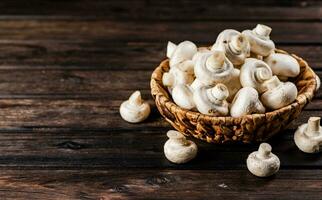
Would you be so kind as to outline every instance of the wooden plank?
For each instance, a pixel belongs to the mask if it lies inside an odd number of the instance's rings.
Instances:
[[[293,199],[297,200],[308,199],[313,200],[321,198],[321,184],[322,174],[321,170],[281,170],[277,175],[270,178],[256,178],[245,170],[232,171],[228,170],[217,171],[209,170],[164,170],[160,171],[144,170],[136,170],[132,171],[118,170],[75,171],[65,170],[31,170],[27,171],[11,170],[2,170],[0,173],[0,194],[3,199],[13,199],[17,200],[32,199],[38,200],[47,199],[100,199],[104,200],[109,199],[113,200],[116,199],[175,199],[182,198],[190,200],[195,199]]]
[[[112,131],[108,129],[106,132],[89,131],[55,131],[44,128],[33,132],[1,132],[0,153],[1,151],[0,168],[23,169],[90,169],[123,168],[165,168],[188,169],[246,169],[245,161],[249,153],[257,149],[258,145],[215,145],[195,140],[199,148],[199,154],[195,160],[184,165],[175,165],[166,160],[163,153],[163,145],[166,140],[165,132],[161,132],[163,129],[153,130],[134,129],[128,131],[120,130]],[[291,132],[287,132],[286,135],[280,135],[269,141],[275,152],[281,160],[283,169],[305,168],[316,169],[321,169],[322,160],[320,156],[302,153],[296,147],[291,136]]]
[[[286,1],[277,6],[278,1],[239,2],[237,7],[228,7],[225,2],[219,6],[216,2],[202,5],[189,0],[165,2],[142,1],[138,3],[130,1],[88,1],[52,2],[31,0],[22,4],[17,1],[0,1],[1,48],[3,53],[0,57],[0,199],[145,199],[153,197],[157,199],[176,199],[180,197],[187,199],[235,198],[244,199],[257,198],[276,199],[320,199],[321,195],[322,163],[321,156],[301,153],[295,146],[292,140],[292,135],[296,127],[312,115],[321,116],[322,109],[321,90],[317,95],[318,99],[308,106],[298,119],[283,133],[269,141],[282,162],[281,171],[277,175],[267,179],[259,179],[246,172],[245,160],[250,152],[256,149],[258,145],[235,145],[217,146],[198,141],[199,151],[198,158],[190,163],[180,166],[169,163],[163,155],[163,145],[166,140],[165,132],[171,128],[160,116],[154,106],[149,120],[140,124],[129,124],[121,120],[118,110],[120,104],[134,89],[142,89],[144,97],[152,104],[149,92],[149,79],[151,71],[164,55],[166,40],[180,41],[188,38],[203,43],[210,43],[218,32],[226,28],[235,28],[240,30],[254,26],[259,19],[274,27],[272,38],[280,45],[306,58],[315,69],[320,69],[322,65],[319,56],[322,42],[321,33],[321,4],[317,1]],[[219,20],[226,14],[226,20]]]
[[[166,42],[104,42],[104,43],[92,41],[83,42],[65,41],[41,41],[37,40],[33,41],[27,40],[0,40],[0,50],[2,53],[0,56],[0,69],[88,69],[128,70],[152,70],[156,66],[165,58],[166,46]],[[319,56],[322,54],[322,49],[321,45],[289,45],[277,44],[277,48],[283,49],[291,53],[297,54],[307,60],[311,67],[315,69],[322,69],[322,61]],[[199,46],[208,46],[212,44],[206,44],[198,43]]]
[[[0,117],[0,127],[3,128],[47,128],[63,128],[86,129],[95,129],[99,130],[106,129],[119,129],[130,130],[134,128],[164,128],[169,127],[168,123],[162,120],[158,112],[154,106],[152,108],[152,113],[148,120],[144,123],[136,124],[130,124],[123,121],[119,115],[119,106],[120,101],[113,101],[106,99],[99,100],[94,98],[89,100],[81,99],[17,99],[0,99],[0,106],[1,110]],[[303,123],[312,115],[318,116],[322,115],[321,105],[320,109],[312,110],[304,110],[301,114],[300,118],[293,123],[290,128],[292,129],[296,128],[299,124]]]
[[[65,2],[61,1],[54,2],[52,1],[44,1],[30,0],[26,2],[6,0],[0,2],[0,18],[5,19],[19,18],[22,19],[30,18],[37,19],[49,18],[58,19],[75,19],[75,17],[86,19],[95,18],[126,20],[174,20],[186,21],[201,20],[226,20],[243,21],[247,20],[258,21],[268,21],[272,20],[285,21],[297,20],[295,21],[321,20],[321,11],[320,13],[321,3],[318,1],[285,1],[281,2],[277,1],[233,1],[210,1],[206,3],[202,3],[188,0],[180,1],[94,1],[86,0],[76,1],[74,0]]]
[[[105,131],[81,130],[66,130],[43,128],[35,128],[33,132],[27,131],[1,131],[0,139],[0,168],[5,169],[64,169],[96,169],[139,168],[162,169],[166,168],[170,169],[246,169],[246,165],[245,160],[250,153],[258,148],[258,144],[248,145],[239,144],[231,145],[216,145],[210,144],[194,139],[199,148],[199,153],[196,159],[184,165],[175,165],[166,160],[163,153],[163,145],[167,139],[165,133],[168,128],[157,128],[157,129],[133,127],[133,129],[111,129],[107,127]],[[295,145],[292,138],[292,131],[289,130],[268,141],[272,145],[274,153],[279,156],[282,163],[282,169],[321,169],[322,163],[322,158],[318,155],[306,154],[299,151]]]
[[[212,43],[215,39],[219,32],[225,29],[231,28],[239,30],[249,29],[254,27],[257,24],[253,22],[227,22],[195,21],[177,22],[147,21],[139,23],[135,21],[124,21],[94,20],[25,20],[8,20],[0,21],[1,36],[7,40],[59,40],[79,42],[80,41],[93,41],[103,43],[112,41],[135,42],[139,42],[156,41],[164,43],[169,40],[176,42],[187,39],[204,43]],[[275,42],[283,44],[313,44],[318,45],[322,43],[321,33],[322,27],[322,23],[316,22],[268,22],[267,24],[273,28],[272,38]]]
[[[313,110],[318,110],[322,108],[321,104],[320,99],[314,98],[316,99],[312,99],[314,100],[310,102],[305,108],[305,110],[311,110],[315,111]]]
[[[121,100],[126,98],[135,90],[140,90],[150,98],[150,79],[152,70],[135,70],[131,71],[117,70],[109,71],[111,70],[74,69],[69,70],[59,69],[50,69],[46,70],[38,69],[34,70],[24,69],[0,69],[0,98],[52,98],[52,96],[60,98],[79,98],[83,97],[94,98],[107,98],[117,100]],[[316,98],[322,98],[322,89],[321,87],[316,95]],[[320,71],[315,72],[322,78],[322,72]]]
[[[49,126],[53,127],[57,126],[61,128],[72,126],[77,127],[78,125],[82,128],[89,127],[98,129],[107,127],[111,124],[121,127],[124,125],[119,123],[118,108],[121,102],[128,97],[133,90],[139,89],[143,92],[144,98],[148,99],[152,104],[149,88],[150,71],[135,71],[135,75],[121,71],[91,70],[87,69],[83,70],[31,70],[2,69],[0,75],[0,86],[2,102],[2,110],[5,111],[3,117],[10,120],[2,120],[2,126],[6,127],[37,126],[37,122],[41,126]],[[320,115],[321,102],[318,100],[311,106],[309,105],[307,111],[303,113],[303,122],[312,114]],[[317,98],[321,98],[321,88],[317,94]],[[151,124],[146,126],[153,127],[153,121]],[[310,114],[309,110],[316,110]],[[110,118],[109,122],[104,119]],[[84,99],[79,101],[78,97]],[[322,72],[317,72],[321,76]],[[52,98],[56,100],[48,100]],[[111,119],[109,115],[113,115]],[[159,121],[156,125],[160,125]],[[26,76],[27,72],[30,75]],[[62,110],[64,114],[61,115]],[[82,110],[81,114],[79,109]],[[10,99],[17,98],[14,100]]]
[[[112,97],[114,92],[121,90],[129,91],[130,90],[143,89],[148,90],[150,81],[151,71],[120,71],[98,70],[62,70],[64,69],[56,70],[18,70],[15,69],[11,70],[0,70],[0,88],[1,94],[80,94],[92,94],[103,95]],[[28,76],[25,76],[27,72]]]
[[[195,140],[199,147],[199,154],[196,160],[186,165],[178,166],[171,164],[164,158],[162,146],[166,140],[166,131],[172,128],[163,120],[154,108],[152,114],[147,121],[139,124],[128,124],[119,117],[118,108],[120,101],[98,100],[13,100],[9,100],[0,100],[1,109],[0,122],[0,167],[4,168],[35,169],[57,169],[62,168],[67,169],[84,168],[89,169],[122,168],[170,168],[193,169],[244,169],[247,155],[256,149],[258,145],[214,145]],[[272,145],[275,153],[279,156],[283,163],[282,168],[303,168],[320,169],[322,165],[321,156],[304,154],[297,149],[293,141],[292,135],[296,127],[307,120],[311,115],[321,116],[321,110],[316,111],[303,111],[300,117],[285,131],[269,141]]]

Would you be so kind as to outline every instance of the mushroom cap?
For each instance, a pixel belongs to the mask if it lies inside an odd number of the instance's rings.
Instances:
[[[198,79],[206,85],[212,85],[225,81],[231,77],[231,74],[234,68],[232,63],[225,57],[224,58],[222,62],[222,57],[223,52],[217,51],[214,52],[210,53],[205,53],[199,56],[195,64],[194,70],[196,78]],[[216,61],[216,59],[220,59],[220,60]]]
[[[144,120],[149,116],[150,112],[150,107],[148,103],[142,100],[140,91],[135,91],[130,97],[128,100],[123,102],[120,107],[120,114],[123,119],[131,123],[136,123],[140,122]]]
[[[232,117],[240,117],[248,114],[259,113],[265,113],[265,108],[260,101],[258,95],[258,93],[254,88],[250,87],[243,87],[245,88],[241,88],[235,96],[231,104],[230,113]]]
[[[179,69],[188,75],[193,76],[194,76],[194,64],[192,60],[188,60],[184,61],[174,66]]]
[[[185,163],[191,160],[196,157],[198,149],[196,144],[192,141],[188,140],[180,133],[176,131],[172,130],[171,130],[166,134],[169,138],[169,140],[165,143],[164,148],[164,152],[167,159],[172,162],[178,164]]]
[[[240,65],[244,63],[245,58],[249,56],[250,52],[250,46],[248,41],[246,37],[239,32],[235,30],[231,29],[226,29],[219,34],[216,41],[210,50],[215,51],[217,50],[225,52],[226,57],[235,65]]]
[[[294,141],[297,147],[302,151],[306,153],[317,153],[322,151],[322,128],[320,125],[320,117],[310,117],[310,118],[307,123],[300,125],[295,132],[294,137]]]
[[[194,91],[193,95],[193,99],[195,103],[197,110],[201,113],[209,115],[218,116],[226,116],[229,112],[228,105],[228,101],[227,103],[226,99],[229,95],[229,93],[227,87],[223,84],[218,84],[214,87],[202,87],[197,90]]]
[[[173,54],[173,53],[177,47],[177,45],[170,41],[168,41],[167,47],[167,51],[166,56],[169,58],[171,58]]]
[[[203,83],[203,82],[198,79],[195,79],[190,86],[194,92],[195,91],[198,90],[202,87],[208,86],[207,85]],[[209,86],[213,86],[216,84],[213,84]]]
[[[269,35],[271,31],[271,28],[265,25],[259,24],[252,30],[245,30],[241,33],[244,35],[245,35],[248,40],[250,44],[250,48],[253,53],[263,56],[267,56],[274,51],[275,47],[274,41],[270,40]]]
[[[270,66],[270,67],[274,75],[282,76],[287,77],[294,77],[298,76],[300,72],[300,68],[299,64],[296,59],[289,55],[285,54],[278,53],[274,53],[272,54],[271,54],[263,60]]]
[[[267,143],[262,143],[257,151],[252,152],[248,157],[246,163],[247,161],[247,167],[250,172],[256,176],[261,177],[267,177],[272,175],[276,173],[279,169],[280,165],[280,161],[278,157],[275,154],[271,153],[271,146]]]
[[[318,75],[315,76],[315,77],[317,85],[315,91],[318,91],[321,85],[321,81]]]
[[[193,56],[197,51],[197,47],[193,42],[189,41],[184,41],[177,45],[175,49],[173,50],[174,46],[170,44],[170,47],[168,46],[170,50],[169,51],[169,56],[171,54],[169,64],[170,68],[171,67],[177,64],[186,60],[191,60]],[[171,53],[172,50],[173,52]]]
[[[199,47],[198,50],[194,55],[192,59],[193,63],[195,63],[199,56],[204,54],[207,53],[211,53],[211,52],[208,48],[204,47]]]
[[[170,68],[169,72],[164,73],[162,78],[162,82],[164,86],[166,86],[170,88],[172,88],[176,85],[181,84],[186,84],[190,85],[194,80],[194,75],[192,72],[191,66],[189,61],[187,65],[185,61],[177,66]]]
[[[240,73],[240,82],[243,87],[252,87],[256,89],[259,93],[262,93],[267,90],[263,84],[264,82],[272,77],[272,72],[270,68],[264,61],[253,58],[246,58],[245,63],[241,66]]]
[[[172,97],[175,103],[182,108],[187,109],[189,110],[194,108],[195,106],[195,104],[193,100],[193,93],[191,88],[187,85],[181,84],[179,84],[175,86],[172,91]]]
[[[288,82],[280,82],[276,76],[274,76],[269,80],[268,80],[264,83],[268,89],[267,91],[262,94],[261,99],[262,103],[268,108],[274,110],[278,109],[290,104],[291,103],[296,99],[298,91],[294,83]]]

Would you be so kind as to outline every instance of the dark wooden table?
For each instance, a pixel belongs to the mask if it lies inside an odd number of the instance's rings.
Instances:
[[[310,155],[302,153],[297,149],[293,141],[294,130],[311,116],[322,116],[322,90],[288,129],[269,141],[281,161],[281,169],[277,175],[269,178],[256,178],[247,171],[245,161],[249,153],[255,150],[258,145],[233,145],[217,146],[197,141],[200,150],[197,159],[185,165],[174,165],[166,160],[163,153],[163,145],[167,138],[165,134],[172,127],[162,119],[154,105],[150,117],[142,124],[128,124],[119,117],[119,105],[135,90],[141,90],[144,97],[153,105],[149,84],[151,72],[165,56],[167,40],[178,42],[189,39],[200,45],[209,45],[214,42],[218,33],[224,29],[231,28],[241,30],[252,28],[259,22],[273,27],[272,37],[277,47],[299,55],[306,59],[318,74],[322,76],[322,2],[313,0],[233,1],[229,0],[201,2],[187,0],[175,1],[130,1],[114,0],[26,1],[0,0],[0,7],[0,162],[0,199],[197,199],[322,199],[322,154]]]

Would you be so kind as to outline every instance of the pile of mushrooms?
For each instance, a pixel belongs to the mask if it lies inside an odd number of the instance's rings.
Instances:
[[[300,72],[300,67],[297,61],[291,56],[285,54],[275,53],[275,45],[269,36],[272,29],[265,25],[259,24],[252,30],[245,30],[241,32],[230,29],[222,31],[214,44],[210,49],[202,47],[198,48],[193,42],[185,41],[177,45],[168,41],[167,54],[169,61],[170,70],[162,75],[163,85],[167,87],[175,103],[182,108],[189,110],[194,110],[207,115],[240,117],[248,114],[263,113],[267,110],[276,110],[293,102],[297,96],[297,87],[287,79],[297,77]],[[167,134],[169,139],[164,146],[165,157],[170,161],[177,164],[185,163],[195,158],[198,150],[197,145],[179,132],[171,129]],[[281,160],[272,152],[272,147],[266,143],[262,143],[258,150],[250,154],[246,161],[248,170],[256,176],[265,177],[273,175],[279,170]],[[294,135],[294,142],[299,149],[306,153],[317,153],[322,151],[322,128],[320,124],[320,117],[310,117],[308,122],[299,126]],[[135,91],[120,107],[120,114],[123,119],[131,123],[138,123],[143,121],[150,115],[150,104],[142,99],[140,91]],[[317,90],[320,86],[320,78],[316,76],[317,84]]]
[[[298,76],[300,72],[300,67],[296,59],[289,55],[277,53],[275,53],[275,44],[270,38],[271,28],[265,25],[259,24],[253,29],[241,32],[231,29],[224,30],[218,36],[216,41],[210,49],[206,48],[198,48],[193,42],[185,41],[177,45],[171,42],[168,42],[166,55],[169,59],[170,70],[163,75],[162,79],[163,85],[167,87],[172,96],[174,102],[183,109],[198,111],[201,113],[214,116],[225,116],[240,117],[248,114],[263,113],[267,110],[275,110],[283,107],[293,102],[297,96],[297,87],[287,79]]]

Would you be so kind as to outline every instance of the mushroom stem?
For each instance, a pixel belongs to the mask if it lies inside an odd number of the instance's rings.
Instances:
[[[182,144],[184,145],[188,144],[187,141],[186,137],[182,134],[176,131],[171,130],[167,132],[167,134],[168,138],[172,140],[176,140],[177,142]]]
[[[174,85],[175,78],[174,77],[171,73],[165,72],[167,73],[164,73],[162,78],[162,82],[164,86],[170,86]]]
[[[222,69],[225,61],[225,56],[224,52],[220,51],[214,51],[214,53],[212,55],[207,58],[206,63],[206,67],[211,70],[213,70]]]
[[[306,134],[309,136],[315,136],[319,134],[320,128],[320,117],[310,117],[308,121],[307,129],[306,130]]]
[[[255,77],[259,82],[263,82],[267,80],[271,77],[271,74],[267,69],[263,68],[258,68],[255,73]]]
[[[256,24],[258,25],[254,28],[254,32],[258,35],[262,36],[267,37],[269,36],[272,30],[270,27],[262,24]]]
[[[281,84],[281,81],[276,77],[278,76],[273,76],[273,77],[266,81],[265,80],[265,84],[268,90],[271,90],[275,88]]]
[[[135,105],[138,106],[142,104],[142,100],[140,91],[135,91],[129,98],[129,102],[131,105]]]
[[[260,145],[258,151],[258,156],[261,158],[265,159],[269,158],[269,156],[272,150],[272,147],[267,143],[263,143],[261,144]]]
[[[229,92],[227,87],[223,84],[217,84],[215,87],[207,89],[207,95],[210,101],[216,104],[220,104],[229,96]]]

